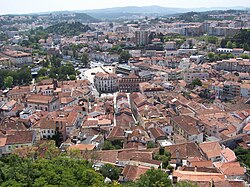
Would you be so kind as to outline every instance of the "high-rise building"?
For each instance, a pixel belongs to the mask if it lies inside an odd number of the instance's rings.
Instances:
[[[144,30],[138,30],[140,31],[136,31],[135,34],[136,45],[138,45],[143,46],[148,44],[149,42],[149,32]]]

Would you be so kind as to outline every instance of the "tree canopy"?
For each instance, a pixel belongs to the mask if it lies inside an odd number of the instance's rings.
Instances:
[[[159,160],[162,161],[162,167],[165,168],[167,167],[171,158],[171,154],[169,152],[165,151],[165,150],[164,148],[160,148],[158,153],[154,154],[154,158],[155,160]]]
[[[171,181],[168,177],[168,175],[162,171],[158,169],[149,169],[145,174],[141,175],[139,180],[136,182],[136,186],[139,187],[170,187],[172,186]]]
[[[244,149],[240,147],[237,147],[234,151],[239,161],[244,164],[249,168],[250,168],[250,149]]]
[[[111,179],[112,180],[118,180],[119,176],[121,172],[122,171],[118,168],[110,164],[107,164],[103,165],[100,169],[100,173],[105,177],[107,177]]]
[[[82,64],[84,67],[88,67],[89,65],[89,61],[90,63],[89,57],[87,53],[83,53],[80,60]]]
[[[13,77],[11,76],[6,76],[8,77],[4,78],[4,85],[6,88],[10,88],[12,86],[13,82]]]
[[[103,146],[102,145],[102,150],[109,150],[122,149],[123,145],[123,142],[119,140],[109,141],[110,140],[105,140]]]
[[[14,70],[0,69],[0,87],[7,86],[5,87],[10,87],[12,85],[28,85],[32,79],[30,68],[29,68],[25,66],[18,70]],[[14,78],[13,79],[12,81],[10,77]]]
[[[200,79],[199,78],[195,78],[192,82],[191,84],[193,87],[198,86],[202,86],[202,83]]]
[[[62,64],[62,59],[59,57],[54,55],[49,59],[51,66],[49,73],[49,77],[51,78],[55,78],[59,80],[66,80],[70,79],[74,80],[75,79],[76,71],[73,65],[73,64],[68,62],[63,65]]]
[[[104,183],[104,177],[99,173],[93,170],[90,163],[87,161],[77,159],[73,159],[62,157],[56,157],[49,159],[39,158],[35,160],[30,159],[26,158],[21,158],[16,155],[9,155],[11,156],[4,157],[0,159],[0,180],[1,186],[5,187],[10,186],[35,186],[39,187],[48,186],[66,186],[71,187],[90,186],[94,187],[101,186],[114,186],[111,184],[108,185]]]
[[[243,48],[243,49],[248,51],[249,49],[250,51],[250,30],[248,29],[241,29],[241,30],[234,35],[235,36],[230,37],[226,37],[225,41],[224,39],[223,41],[223,45],[221,45],[222,47],[233,48],[237,47],[238,48]]]
[[[122,63],[127,63],[129,59],[130,57],[131,59],[131,56],[128,51],[123,51],[120,53],[119,62]]]
[[[82,23],[78,22],[69,23],[65,22],[61,22],[61,23],[56,24],[49,27],[45,29],[46,32],[60,35],[75,36],[88,31],[89,30],[93,31],[92,30],[88,25],[83,25]]]

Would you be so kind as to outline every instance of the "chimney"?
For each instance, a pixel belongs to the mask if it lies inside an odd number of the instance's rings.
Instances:
[[[194,171],[195,172],[197,172],[197,166],[195,166]]]
[[[211,187],[215,187],[215,185],[213,179],[211,181]]]

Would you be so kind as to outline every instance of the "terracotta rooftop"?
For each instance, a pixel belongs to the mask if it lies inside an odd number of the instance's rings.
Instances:
[[[165,134],[161,128],[157,127],[155,128],[150,128],[149,130],[155,139],[157,139],[161,137],[165,137]]]
[[[33,94],[29,96],[28,95],[27,102],[32,103],[48,104],[49,103],[53,101],[54,97],[53,96],[41,95],[37,94]]]
[[[203,158],[203,156],[199,149],[199,148],[196,144],[192,142],[187,142],[189,143],[185,143],[172,145],[165,147],[165,150],[171,153],[171,159],[176,159],[178,154],[179,158],[183,158],[184,159],[194,157]]]
[[[218,181],[225,180],[225,176],[223,174],[219,173],[211,173],[201,172],[187,171],[175,170],[173,173],[173,177],[177,177],[178,179],[178,181],[191,181],[195,182],[202,181],[206,181],[208,182],[213,180],[214,181]]]
[[[232,162],[237,160],[237,158],[234,152],[234,150],[233,152],[230,148],[226,148],[221,151],[221,155],[225,158],[226,162]]]
[[[221,147],[219,143],[217,142],[203,142],[205,143],[200,143],[199,146],[201,149],[206,155],[208,159],[219,157],[220,157],[221,151]]]
[[[95,74],[95,78],[106,79],[113,78],[117,78],[117,75],[112,73],[105,73],[99,72]]]
[[[114,126],[107,138],[108,139],[124,139],[125,138],[124,134],[124,130],[119,126],[115,126],[115,128]]]
[[[133,149],[121,149],[119,150],[109,150],[105,151],[105,150],[97,152],[98,156],[98,160],[103,161],[101,162],[115,163],[118,161],[132,162],[145,163],[153,164],[159,166],[161,162],[157,160],[153,160],[152,153],[153,155],[153,152],[148,150],[141,150],[141,151]]]
[[[225,163],[214,163],[215,167],[216,167],[224,174],[228,176],[240,176],[244,175],[245,171],[243,167],[241,167],[239,162],[229,162]]]
[[[197,120],[190,116],[184,115],[180,116],[177,116],[172,118],[173,121],[178,124],[179,127],[186,131],[189,135],[198,134],[199,134],[198,128],[196,126]]]
[[[140,178],[140,176],[146,172],[146,171],[150,169],[150,167],[140,166],[126,165],[123,170],[122,173],[126,180],[130,181],[134,181]]]
[[[213,167],[213,164],[211,160],[205,161],[207,160],[204,160],[200,161],[190,161],[189,160],[190,166],[195,167],[195,166],[198,167]]]
[[[17,118],[8,118],[4,119],[1,123],[0,128],[2,130],[27,130],[27,129],[23,122],[19,121],[19,119]]]
[[[12,133],[7,135],[6,145],[19,144],[32,143],[34,135],[34,131],[12,131],[10,132]]]
[[[72,145],[68,147],[68,150],[78,150],[83,151],[90,150],[94,150],[95,146],[96,145],[90,144],[75,144],[77,145]]]
[[[250,131],[250,123],[249,123],[242,129],[245,131]]]
[[[7,137],[5,136],[0,136],[0,147],[4,147],[6,145]]]
[[[22,87],[17,86],[15,87],[7,93],[9,94],[7,95],[16,95],[17,93],[17,95],[25,93],[30,93],[32,89],[31,86],[20,86]]]

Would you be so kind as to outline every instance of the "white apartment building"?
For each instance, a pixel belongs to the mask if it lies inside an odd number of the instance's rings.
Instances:
[[[110,73],[100,73],[100,72],[96,74],[94,78],[94,84],[98,92],[103,93],[111,93],[116,91],[117,90],[118,78],[116,74]]]

